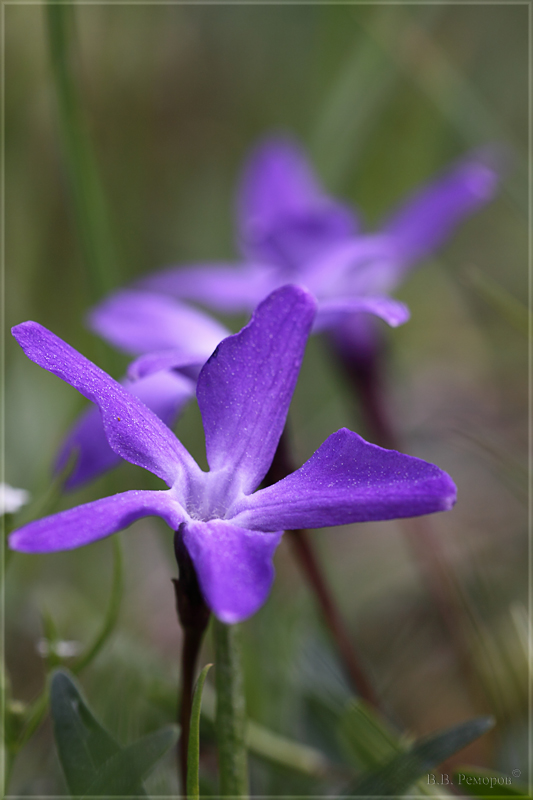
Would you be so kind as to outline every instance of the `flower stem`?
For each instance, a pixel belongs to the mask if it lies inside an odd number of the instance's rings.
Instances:
[[[220,797],[248,798],[248,783],[246,738],[246,718],[242,666],[241,661],[240,631],[237,625],[229,626],[215,619],[214,625],[217,705],[216,710],[216,730],[218,749]]]
[[[331,635],[336,645],[346,673],[354,689],[364,700],[375,708],[379,710],[379,701],[376,693],[362,666],[342,617],[313,548],[308,531],[301,529],[286,532],[299,564],[317,600]],[[293,472],[295,468],[290,458],[286,428],[281,437],[270,469],[265,480],[267,485],[277,482]]]
[[[179,569],[179,580],[173,580],[176,597],[176,605],[179,621],[183,631],[183,641],[181,663],[181,686],[178,719],[180,726],[179,755],[180,776],[183,796],[187,797],[187,772],[190,723],[195,675],[199,654],[205,631],[209,622],[210,612],[204,601],[193,564],[182,540],[181,531],[177,530],[174,539],[174,547]]]

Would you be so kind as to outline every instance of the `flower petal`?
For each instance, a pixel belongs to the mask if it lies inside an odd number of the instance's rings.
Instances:
[[[219,342],[230,333],[225,327],[205,313],[191,307],[181,304],[174,299],[163,295],[128,289],[114,293],[91,311],[88,318],[90,328],[118,348],[128,353],[137,354],[170,348],[180,348],[183,352],[184,358],[189,357],[191,361],[203,363],[213,351]]]
[[[11,549],[28,553],[45,553],[73,549],[91,543],[125,528],[140,518],[153,515],[162,517],[172,529],[176,530],[187,516],[178,503],[171,497],[169,491],[138,491],[134,490],[97,500],[30,523],[12,533],[9,537],[9,545]]]
[[[122,460],[109,446],[102,422],[102,418],[98,408],[91,406],[81,414],[64,441],[56,461],[55,472],[61,472],[74,452],[78,454],[74,469],[65,482],[65,489],[73,489],[97,477],[106,471],[119,465]],[[187,402],[194,396],[195,382],[181,375],[169,372],[160,372],[135,382],[125,380],[121,383],[129,392],[138,398],[156,414],[164,423],[170,427]]]
[[[382,286],[382,273],[397,269],[397,265],[391,263],[392,255],[390,240],[378,234],[368,234],[355,237],[337,244],[307,263],[303,275],[307,287],[322,299],[335,298],[356,295],[382,294],[388,290],[388,283]]]
[[[396,327],[406,322],[410,316],[409,310],[405,304],[392,298],[386,297],[362,297],[357,297],[321,302],[319,306],[313,331],[316,332],[333,328],[341,324],[350,316],[357,313],[368,313],[381,318],[391,326]]]
[[[207,604],[218,618],[227,624],[240,622],[255,613],[267,599],[274,577],[272,558],[283,532],[266,534],[240,528],[220,519],[207,522],[187,522],[182,526],[183,540],[196,569],[201,590]]]
[[[276,484],[238,501],[228,515],[231,523],[263,531],[283,529],[314,528],[366,521],[411,517],[451,509],[456,499],[456,487],[447,474],[428,462],[369,444],[356,434],[346,429],[342,429],[330,436],[301,468]]]
[[[252,153],[245,167],[238,195],[238,219],[239,233],[246,257],[283,266],[295,266],[314,256],[338,242],[355,234],[357,229],[355,215],[348,207],[328,197],[322,189],[302,149],[289,138],[271,137],[260,144]]]
[[[187,376],[197,378],[201,367],[208,357],[192,363],[190,354],[184,354],[183,349],[167,349],[143,354],[129,364],[127,372],[129,378],[133,381],[138,381],[143,378],[158,372],[173,370],[184,370]]]
[[[100,408],[106,435],[111,448],[122,458],[147,469],[167,482],[170,487],[179,479],[186,482],[190,475],[200,475],[200,469],[187,451],[170,430],[152,411],[103,371],[54,334],[37,323],[30,321],[13,327],[12,333],[28,357],[36,363],[71,385]]]
[[[488,149],[470,155],[459,162],[454,167],[416,191],[391,214],[380,228],[381,232],[392,238],[398,260],[405,265],[410,265],[432,253],[443,244],[462,220],[485,205],[495,196],[499,181],[499,171],[494,165],[497,155]]]
[[[138,287],[189,300],[196,301],[216,310],[229,313],[252,310],[276,285],[272,283],[275,277],[268,265],[240,264],[222,264],[172,267],[153,273],[139,282]]]
[[[197,386],[197,396],[205,431],[207,459],[211,470],[226,470],[232,473],[243,492],[247,493],[256,488],[268,470],[284,426],[316,308],[314,299],[302,287],[286,286],[274,292],[259,305],[249,324],[238,333],[224,340],[201,370]]]

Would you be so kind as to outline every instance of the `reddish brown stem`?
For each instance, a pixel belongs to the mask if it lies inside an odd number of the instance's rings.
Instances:
[[[478,680],[474,684],[468,643],[464,640],[460,591],[449,567],[439,539],[435,535],[428,518],[401,519],[401,526],[412,553],[419,565],[426,589],[452,642],[458,660],[475,694],[479,694]],[[360,357],[357,353],[334,347],[335,352],[358,400],[366,428],[374,442],[389,449],[401,450],[398,438],[386,410],[382,373],[384,353],[379,347],[371,358]]]
[[[330,632],[336,644],[347,674],[353,687],[363,699],[377,709],[379,705],[378,697],[364,671],[356,654],[347,629],[323,575],[310,540],[309,531],[299,529],[286,532],[288,536],[299,563],[316,596]]]
[[[332,341],[333,354],[339,362],[344,373],[349,382],[361,411],[361,415],[374,443],[388,449],[398,449],[397,437],[389,419],[385,405],[385,393],[383,389],[383,382],[381,364],[384,356],[381,346],[369,354],[364,353],[360,355],[343,347],[339,347]]]
[[[376,693],[367,677],[358,657],[345,624],[315,553],[308,530],[299,529],[286,532],[299,564],[317,600],[332,638],[335,642],[346,673],[354,690],[367,702],[379,710],[379,701]],[[282,435],[270,469],[265,480],[267,485],[277,482],[293,472],[295,468],[290,459],[287,442],[287,435],[285,430]]]
[[[187,796],[187,770],[190,721],[194,683],[198,659],[204,634],[209,621],[210,613],[201,594],[195,570],[189,555],[183,544],[179,529],[174,536],[174,546],[180,574],[179,579],[173,579],[178,617],[183,633],[183,641],[181,663],[181,687],[178,720],[181,728],[180,735],[178,757],[183,798]]]

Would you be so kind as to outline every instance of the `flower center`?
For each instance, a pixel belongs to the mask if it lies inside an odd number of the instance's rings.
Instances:
[[[203,473],[189,486],[189,492],[186,502],[186,510],[192,519],[200,521],[209,521],[213,519],[225,519],[229,509],[242,492],[234,471],[229,469],[225,469]]]

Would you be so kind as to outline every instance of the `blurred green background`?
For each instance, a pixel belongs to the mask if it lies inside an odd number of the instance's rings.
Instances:
[[[328,190],[357,205],[369,227],[408,191],[469,148],[497,141],[510,149],[512,166],[496,201],[464,224],[448,246],[411,276],[397,295],[411,307],[412,321],[389,334],[388,404],[406,452],[432,460],[453,475],[460,498],[454,511],[430,518],[432,542],[437,541],[459,588],[458,636],[464,648],[463,660],[436,612],[420,558],[395,522],[348,526],[312,535],[355,642],[393,721],[416,736],[484,712],[496,714],[497,728],[458,759],[527,778],[528,549],[526,495],[527,342],[514,313],[502,308],[508,298],[527,305],[528,5],[222,5],[145,5],[76,5],[76,74],[106,196],[116,251],[114,283],[118,286],[163,265],[235,258],[234,191],[242,160],[259,136],[285,130],[302,140]],[[74,222],[60,139],[43,6],[5,5],[5,314],[7,327],[27,319],[36,319],[118,377],[127,362],[84,329],[83,316],[94,301]],[[124,743],[174,719],[180,638],[174,611],[172,537],[162,521],[149,518],[124,532],[127,588],[117,633],[82,679],[90,703]],[[317,609],[285,543],[276,555],[277,577],[269,603],[244,626],[248,709],[252,718],[285,735],[323,748],[335,762],[344,760],[335,733],[335,714],[349,693]],[[14,697],[26,703],[43,687],[44,663],[37,650],[44,609],[54,617],[62,639],[87,642],[105,611],[111,576],[111,544],[104,541],[79,551],[45,556],[14,555],[5,578],[7,663]],[[50,490],[53,456],[67,428],[84,404],[76,392],[28,361],[6,334],[6,480],[39,500]],[[365,434],[345,383],[319,339],[311,341],[291,411],[294,446],[302,461],[333,431],[344,425]],[[48,722],[18,757],[10,792],[20,796],[65,794]],[[252,758],[252,788],[255,795],[322,794],[332,787]],[[127,464],[89,487],[57,501],[56,509],[127,489],[159,486],[156,478]],[[196,457],[204,459],[199,413],[191,406],[175,429]],[[153,794],[171,794],[177,790],[171,756],[150,780]],[[215,752],[206,729],[203,774],[205,794],[216,776]]]

